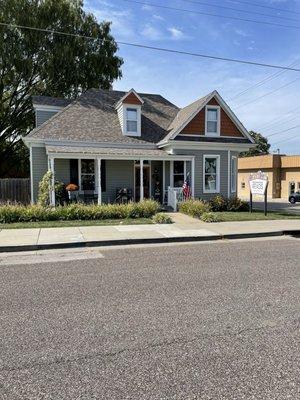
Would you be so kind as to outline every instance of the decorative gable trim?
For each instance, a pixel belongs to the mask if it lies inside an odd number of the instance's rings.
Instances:
[[[234,123],[245,137],[249,139],[253,144],[254,142],[252,138],[245,127],[226,103],[217,91],[213,91],[207,98],[204,104],[201,104],[186,120],[179,128],[174,131],[172,135],[169,139],[171,140],[176,138],[176,137],[198,114],[201,110],[207,106],[210,101],[215,97],[220,106],[228,116],[230,118],[231,118]],[[164,140],[159,143],[160,144],[164,144],[165,142]]]
[[[124,103],[126,104],[131,104],[141,105],[145,102],[143,100],[133,88],[128,92],[118,101],[116,105],[116,109],[118,109],[120,105]],[[126,101],[130,95],[136,96],[134,97],[139,101],[136,103],[132,103],[128,102],[128,103]]]

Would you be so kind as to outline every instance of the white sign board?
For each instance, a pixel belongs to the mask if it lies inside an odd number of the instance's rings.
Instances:
[[[250,174],[249,181],[250,190],[253,195],[265,195],[266,190],[268,185],[268,178],[267,174],[263,173],[262,171],[258,171],[258,172],[254,174]]]

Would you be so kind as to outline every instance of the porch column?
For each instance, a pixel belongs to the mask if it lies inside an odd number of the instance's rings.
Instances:
[[[140,201],[143,201],[144,197],[144,193],[143,180],[143,162],[145,161],[141,159],[140,162]]]
[[[100,205],[102,202],[102,196],[101,179],[101,158],[97,158],[97,171],[98,193],[98,204]]]
[[[195,187],[194,189],[195,185],[195,159],[194,157],[191,161],[191,189],[192,197],[195,197]]]
[[[162,204],[164,204],[165,200],[165,160],[163,160],[163,172],[162,187],[163,187],[162,194]]]
[[[51,182],[50,187],[50,204],[51,206],[55,206],[55,173],[54,162],[54,158],[49,158],[49,168],[52,174]]]

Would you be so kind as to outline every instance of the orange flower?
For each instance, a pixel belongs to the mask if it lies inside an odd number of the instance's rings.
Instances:
[[[66,190],[69,191],[76,191],[78,190],[78,186],[76,184],[70,183],[66,186]]]

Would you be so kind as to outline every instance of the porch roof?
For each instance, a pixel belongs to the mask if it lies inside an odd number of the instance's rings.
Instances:
[[[166,151],[158,149],[151,149],[123,148],[102,148],[96,147],[74,146],[55,146],[46,146],[46,151],[48,155],[57,158],[90,158],[97,157],[107,159],[138,159],[142,158],[146,159],[165,160],[190,160],[194,157],[189,156],[175,155],[168,154]]]

